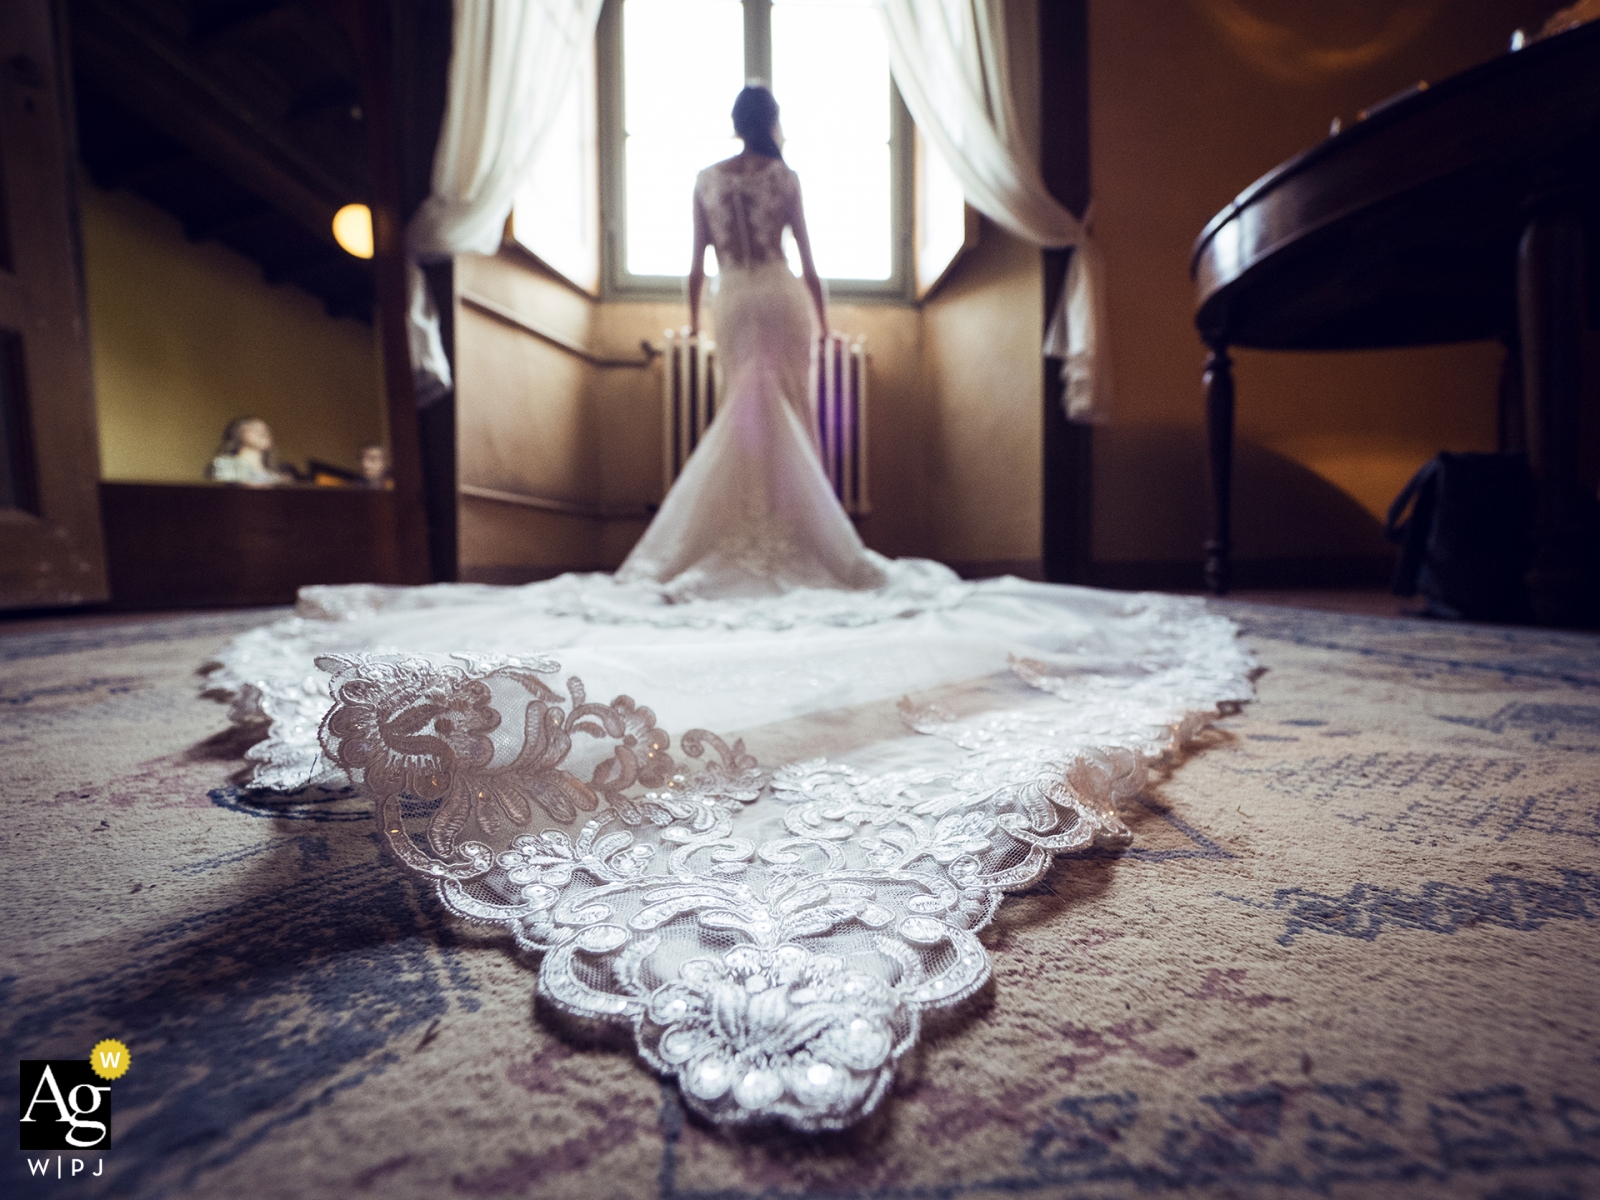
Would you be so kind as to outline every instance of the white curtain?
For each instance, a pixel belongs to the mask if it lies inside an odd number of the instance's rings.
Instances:
[[[1013,234],[1040,247],[1075,247],[1061,299],[1046,326],[1043,354],[1061,359],[1067,416],[1076,422],[1104,421],[1110,403],[1109,364],[1105,337],[1103,260],[1085,225],[1049,194],[1028,147],[1023,144],[1011,88],[1003,0],[881,0],[895,81],[918,128],[940,154],[961,183],[969,204]]]
[[[495,254],[514,200],[569,90],[583,49],[593,38],[602,0],[455,0],[447,104],[433,163],[431,193],[408,225],[409,285],[408,332],[419,403],[426,404],[452,388],[450,368],[440,340],[437,311],[417,263],[443,260],[461,253]]]

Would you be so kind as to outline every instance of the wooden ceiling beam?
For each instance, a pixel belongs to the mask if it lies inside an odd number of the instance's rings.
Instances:
[[[127,161],[116,165],[91,167],[91,176],[97,185],[108,190],[120,187],[126,187],[135,190],[157,180],[172,170],[194,161],[193,156],[186,151],[139,161]]]
[[[284,0],[264,0],[258,3],[246,3],[217,10],[196,20],[190,30],[189,41],[198,48],[209,49],[228,41],[247,38],[288,24],[292,17],[289,4]]]
[[[183,224],[185,235],[191,241],[201,241],[213,238],[220,238],[229,233],[279,216],[275,209],[262,201],[248,206],[234,207],[184,220]]]
[[[302,286],[305,280],[344,257],[344,252],[336,249],[331,250],[319,247],[316,251],[308,250],[290,255],[270,264],[263,264],[263,278],[270,284],[290,283]]]
[[[197,50],[206,53],[233,47],[248,48],[250,41],[264,35],[292,35],[297,39],[306,59],[316,61],[334,75],[348,78],[358,72],[353,49],[339,21],[320,4],[297,3],[292,0],[257,0],[196,20],[190,29],[189,40]]]
[[[364,288],[358,295],[354,290],[323,298],[324,310],[331,318],[355,320],[370,325],[373,320],[371,291]]]
[[[109,0],[78,0],[71,10],[79,70],[89,71],[106,90],[157,128],[296,221],[320,240],[332,245],[331,218],[342,204],[363,198],[353,180],[342,179],[300,150],[273,120],[251,108],[193,58],[192,48],[172,40],[164,31],[144,21],[136,10]]]
[[[284,114],[284,122],[291,125],[313,118],[331,110],[341,110],[353,120],[360,120],[360,95],[358,87],[351,81],[339,78],[296,98]]]

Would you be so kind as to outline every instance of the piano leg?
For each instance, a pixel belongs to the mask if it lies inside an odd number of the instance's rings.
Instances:
[[[1517,294],[1527,427],[1527,447],[1538,484],[1532,569],[1527,577],[1536,620],[1546,625],[1572,625],[1584,622],[1583,503],[1578,477],[1578,445],[1584,312],[1584,235],[1582,221],[1575,212],[1537,214],[1527,225],[1518,248]]]
[[[1211,345],[1203,376],[1206,393],[1206,407],[1212,499],[1212,536],[1205,544],[1206,555],[1205,576],[1207,586],[1216,595],[1227,594],[1231,581],[1231,471],[1235,399],[1230,357],[1224,344]]]
[[[1501,337],[1505,350],[1497,394],[1497,449],[1502,452],[1527,454],[1527,429],[1524,399],[1524,366],[1522,361],[1519,338],[1515,333],[1508,333]]]

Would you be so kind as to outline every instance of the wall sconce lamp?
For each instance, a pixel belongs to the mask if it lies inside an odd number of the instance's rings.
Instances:
[[[332,230],[336,241],[345,251],[358,258],[368,259],[373,256],[374,244],[371,211],[367,204],[353,203],[341,207],[332,220]]]

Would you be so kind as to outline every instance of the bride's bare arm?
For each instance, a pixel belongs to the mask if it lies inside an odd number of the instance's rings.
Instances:
[[[825,300],[821,281],[814,264],[801,198],[797,190],[795,194],[793,209],[790,215],[790,224],[800,256],[803,280],[812,297],[821,330],[825,334],[828,330]]]
[[[704,264],[705,252],[710,240],[709,221],[700,198],[696,193],[693,203],[694,249],[688,280],[688,299],[691,333],[698,333],[700,300],[705,276]]]

